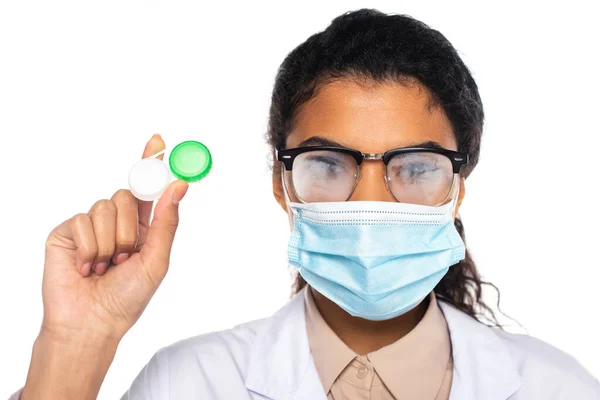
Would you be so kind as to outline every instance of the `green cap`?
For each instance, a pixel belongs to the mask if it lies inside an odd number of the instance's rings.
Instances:
[[[172,172],[177,178],[190,182],[195,182],[204,178],[209,172],[212,166],[212,157],[207,147],[201,143],[196,141],[185,141],[178,144],[171,152],[169,158],[169,165]]]

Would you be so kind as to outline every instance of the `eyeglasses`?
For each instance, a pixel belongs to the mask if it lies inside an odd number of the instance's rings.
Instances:
[[[283,175],[284,184],[288,193],[294,193],[301,202],[321,202],[348,201],[355,189],[361,176],[360,167],[364,160],[382,160],[386,167],[385,182],[392,195],[398,202],[434,206],[443,204],[450,196],[454,182],[462,166],[468,164],[468,154],[439,148],[416,147],[393,149],[381,154],[365,153],[349,148],[330,146],[309,146],[289,149],[277,150],[276,159],[284,164]]]

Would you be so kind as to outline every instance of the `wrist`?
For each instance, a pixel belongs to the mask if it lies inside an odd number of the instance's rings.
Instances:
[[[64,329],[49,326],[43,323],[35,343],[46,346],[50,346],[67,350],[72,349],[83,354],[116,350],[122,337],[115,334],[102,333],[97,331],[88,331],[80,329]]]
[[[116,352],[118,341],[105,336],[79,335],[71,335],[70,341],[66,333],[42,328],[39,335],[34,344],[29,372],[22,396],[23,400],[42,398],[47,399],[96,399],[100,387]]]

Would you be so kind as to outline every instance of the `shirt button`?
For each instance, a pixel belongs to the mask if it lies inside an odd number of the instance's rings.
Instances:
[[[358,368],[357,373],[357,377],[362,379],[363,378],[367,375],[367,371],[368,371],[366,367],[364,366],[362,366]]]

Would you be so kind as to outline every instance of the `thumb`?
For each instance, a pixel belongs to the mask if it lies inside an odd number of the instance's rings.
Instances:
[[[179,203],[186,193],[188,188],[188,183],[182,180],[178,180],[170,184],[157,202],[154,212],[154,216],[148,231],[146,240],[140,251],[140,258],[149,275],[155,282],[162,280],[166,272],[169,262],[171,249],[179,221]]]

